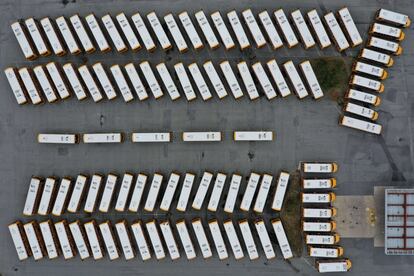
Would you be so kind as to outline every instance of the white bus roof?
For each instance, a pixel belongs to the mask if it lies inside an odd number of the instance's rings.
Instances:
[[[157,259],[160,260],[165,258],[165,253],[158,231],[155,221],[154,220],[146,223],[146,228],[151,241],[153,250]]]
[[[155,98],[156,99],[157,99],[163,96],[163,92],[156,78],[150,65],[148,61],[145,61],[140,63],[140,68],[144,75],[144,77],[151,91]]]
[[[319,99],[324,96],[323,92],[318,81],[311,64],[309,61],[305,61],[300,64],[300,66],[302,71],[305,77],[305,79],[307,83],[314,98],[315,99]]]
[[[29,187],[27,195],[23,210],[23,215],[28,216],[34,215],[36,211],[37,206],[40,199],[42,186],[43,186],[41,181],[40,179],[36,177],[32,177],[29,184]]]
[[[41,96],[40,92],[35,84],[31,74],[28,68],[24,67],[18,70],[19,74],[20,77],[23,82],[25,89],[27,92],[29,96],[32,103],[36,105],[37,104],[39,104],[43,102],[42,96]]]
[[[291,13],[291,15],[294,23],[298,31],[302,41],[303,42],[306,49],[313,47],[315,44],[315,42],[311,33],[300,10],[298,9]]]
[[[119,90],[121,93],[125,102],[129,102],[133,100],[135,98],[134,97],[130,88],[125,78],[121,68],[118,64],[111,66],[110,69],[117,85]]]
[[[213,239],[218,256],[220,260],[223,260],[228,258],[228,254],[227,250],[223,237],[221,233],[221,230],[217,221],[218,220],[213,220],[208,223],[211,234],[211,235]]]
[[[89,221],[91,222],[84,223],[84,227],[92,253],[93,256],[95,260],[102,259],[103,257],[103,253],[100,241],[97,235],[95,222],[93,221]]]
[[[135,13],[131,18],[137,31],[147,50],[151,52],[151,51],[155,50],[156,46],[144,22],[144,21],[139,13]]]
[[[273,131],[234,131],[233,139],[236,141],[273,141],[273,137],[274,135]]]
[[[88,134],[83,134],[83,142],[86,143],[121,143],[122,141],[122,133],[90,133]]]
[[[50,211],[52,205],[52,201],[55,199],[51,196],[55,196],[55,192],[57,188],[57,183],[56,179],[52,177],[48,177],[45,181],[42,194],[41,197],[38,210],[37,211],[38,214],[43,215],[48,215]]]
[[[99,211],[104,213],[108,212],[112,202],[113,195],[115,191],[117,184],[118,176],[113,174],[108,174],[103,192],[100,203],[99,207]]]
[[[175,239],[169,222],[165,220],[165,222],[160,223],[160,228],[169,253],[172,260],[175,260],[180,258],[180,253]]]
[[[246,248],[249,256],[250,260],[254,260],[259,258],[259,254],[252,234],[248,220],[241,220],[240,222],[239,220],[239,225],[243,239]]]
[[[137,222],[131,225],[132,232],[134,235],[136,243],[142,259],[143,261],[147,260],[151,258],[151,253],[150,253],[148,244],[143,231],[142,226],[140,221]]]
[[[10,67],[4,70],[6,76],[8,80],[10,86],[12,90],[18,104],[24,104],[28,102],[27,98],[26,97],[24,87],[23,87],[21,82],[16,73],[18,71],[14,68]]]
[[[179,211],[184,212],[186,211],[189,199],[194,182],[195,178],[195,175],[191,173],[186,173],[183,181],[182,186],[178,200],[176,209]]]
[[[72,193],[68,204],[67,211],[72,213],[76,213],[78,210],[86,188],[86,184],[88,177],[85,176],[81,174],[79,174],[76,179]]]
[[[26,247],[24,234],[22,230],[21,224],[20,222],[16,222],[14,223],[9,225],[8,227],[19,259],[20,261],[27,259],[29,256],[28,248]]]
[[[197,63],[191,63],[188,67],[189,70],[200,94],[204,101],[208,100],[213,97],[208,86],[201,72]]]
[[[229,50],[235,46],[234,42],[230,34],[222,17],[219,11],[218,11],[211,14],[211,18],[219,34],[222,41],[225,46],[226,50]]]
[[[233,254],[236,260],[242,259],[244,256],[243,250],[240,243],[236,230],[232,221],[228,220],[223,223],[223,224],[226,234],[232,249]]]
[[[354,47],[362,43],[363,41],[359,32],[351,15],[348,8],[346,6],[338,11],[338,13],[339,17],[345,29],[346,30],[351,41],[352,46]]]
[[[39,135],[38,133],[37,139],[39,143],[66,144],[73,144],[77,143],[77,134],[44,134],[40,133]]]
[[[212,62],[208,61],[203,64],[203,67],[206,72],[215,91],[220,99],[221,99],[227,96],[227,92]]]
[[[381,8],[378,12],[377,20],[378,19],[383,20],[388,22],[400,25],[402,25],[407,28],[410,23],[410,20],[408,16],[400,13],[385,9]]]
[[[133,51],[140,50],[141,46],[124,12],[117,14],[116,18],[121,29],[130,47]]]
[[[263,174],[261,181],[261,182],[256,199],[253,210],[257,213],[262,213],[266,205],[267,200],[268,196],[271,186],[273,180],[273,176],[268,174]]]
[[[332,227],[332,223],[330,222],[303,222],[303,231],[308,232],[330,232],[333,230]]]
[[[357,61],[354,65],[354,70],[358,72],[367,74],[380,78],[384,75],[385,70],[383,68],[376,66],[363,62]]]
[[[32,221],[23,225],[28,243],[29,243],[31,251],[33,257],[36,261],[41,259],[44,257],[43,252],[43,244],[41,244],[40,240],[39,242],[37,229],[34,227],[37,227],[36,222]]]
[[[175,194],[176,189],[178,185],[180,179],[180,175],[176,173],[171,173],[168,181],[167,186],[165,189],[163,197],[160,204],[160,209],[164,211],[169,211],[172,202]]]
[[[199,11],[195,13],[195,17],[207,41],[211,49],[215,49],[220,46],[217,38],[213,31],[209,22],[205,14],[201,9],[200,11]]]
[[[262,62],[257,62],[251,66],[258,80],[260,85],[266,96],[268,100],[270,100],[276,97],[278,97],[277,96],[276,92],[267,75],[261,63]]]
[[[208,239],[207,239],[201,219],[196,219],[192,221],[192,223],[193,229],[199,245],[202,254],[204,259],[206,259],[212,257],[212,253]]]
[[[368,93],[367,93],[353,89],[349,89],[346,95],[346,99],[347,98],[363,102],[373,105],[377,105],[378,103],[378,97],[372,94]]]
[[[58,257],[57,244],[54,237],[52,231],[51,222],[52,221],[49,220],[42,222],[39,223],[39,227],[42,234],[43,241],[48,255],[49,259],[53,259]]]
[[[50,104],[58,100],[58,98],[55,92],[55,90],[46,73],[43,66],[42,65],[38,65],[33,68],[33,71],[40,86],[43,91],[43,93]]]
[[[147,18],[162,48],[162,49],[167,50],[171,48],[172,46],[167,35],[164,30],[164,29],[159,20],[155,12],[150,12],[152,13],[147,14]]]
[[[78,14],[72,15],[69,19],[76,34],[83,47],[85,52],[90,53],[95,51],[95,47],[90,38]]]
[[[144,210],[148,212],[152,212],[154,209],[157,202],[158,195],[161,188],[162,183],[163,179],[163,175],[156,173],[153,176],[150,188],[148,192],[146,201],[144,206]]]
[[[111,222],[104,222],[99,225],[99,226],[104,243],[110,260],[114,260],[119,258],[120,254],[116,243],[114,237],[112,227],[110,223]]]
[[[301,99],[302,99],[309,95],[304,84],[293,62],[289,61],[285,63],[284,62],[283,66],[292,84],[297,96]]]
[[[68,234],[66,221],[61,221],[56,223],[55,222],[55,227],[57,235],[63,255],[66,260],[69,259],[74,258],[75,254],[74,250],[72,248],[72,242],[69,235]]]
[[[283,203],[287,188],[290,176],[290,174],[282,171],[279,176],[272,204],[271,208],[276,211],[280,211],[282,208]]]
[[[177,231],[180,237],[181,243],[187,258],[189,260],[196,258],[196,252],[185,222],[185,220],[183,220],[176,223],[176,225]]]
[[[377,51],[366,48],[365,48],[363,49],[362,50],[360,56],[365,59],[372,61],[374,61],[380,63],[384,65],[388,65],[392,59],[390,55]]]
[[[306,237],[306,244],[316,244],[327,245],[331,245],[335,244],[335,236],[330,234],[324,235],[315,235],[307,234]]]
[[[339,261],[341,260],[335,261],[327,261],[319,260],[321,261],[317,261],[317,268],[320,273],[335,272],[345,272],[349,270],[348,266],[349,266],[348,262],[344,260],[345,261]]]
[[[78,76],[72,63],[67,63],[62,66],[62,67],[67,79],[68,80],[72,90],[75,94],[78,100],[82,100],[88,97],[83,86],[80,81]]]
[[[271,222],[276,235],[277,241],[278,239],[279,246],[282,252],[284,259],[289,259],[293,257],[293,254],[283,226],[282,222],[279,220],[275,220]]]
[[[181,32],[173,15],[173,14],[170,13],[164,16],[164,20],[175,43],[179,51],[182,53],[188,50],[188,47],[186,42]]]
[[[79,221],[76,221],[69,224],[69,228],[78,252],[80,257],[82,260],[86,259],[90,257],[90,254],[87,243],[84,236],[83,231],[81,228]]]
[[[129,234],[125,221],[121,221],[121,222],[115,224],[115,226],[117,233],[121,246],[125,259],[128,260],[132,259],[135,257],[135,253],[132,246]]]
[[[77,43],[73,34],[69,27],[65,18],[66,17],[60,16],[55,20],[59,30],[65,42],[65,43],[69,50],[71,54],[77,55],[77,54],[81,53],[81,50]]]
[[[20,22],[15,22],[11,24],[11,27],[15,36],[24,55],[26,59],[31,60],[33,60],[37,58],[37,56],[32,45],[30,41],[29,43],[28,37]]]
[[[291,94],[290,88],[289,87],[275,59],[272,59],[267,62],[267,66],[270,73],[282,97],[285,97]]]
[[[242,179],[242,176],[237,174],[233,174],[229,186],[229,188],[226,200],[224,206],[224,211],[227,213],[233,213],[234,207],[237,199],[238,193]]]
[[[332,11],[324,16],[325,21],[327,25],[339,51],[342,51],[346,49],[350,46],[342,30],[333,13]]]
[[[363,120],[357,119],[347,116],[342,116],[340,122],[341,125],[360,130],[379,135],[381,133],[382,129],[382,125],[368,122]]]
[[[141,173],[137,176],[130,201],[130,203],[128,209],[131,212],[137,212],[139,207],[148,177]]]
[[[275,10],[274,15],[279,26],[283,33],[284,37],[288,44],[288,47],[291,48],[297,45],[298,41],[294,32],[283,10],[281,9],[280,9],[276,11]]]
[[[195,99],[196,99],[196,95],[189,78],[185,68],[182,62],[181,62],[174,65],[174,68],[179,80],[179,82],[183,91],[184,91],[184,95],[186,96],[187,101],[191,101]]]
[[[115,47],[118,52],[122,52],[127,51],[127,47],[124,41],[114,23],[112,18],[108,13],[101,18],[104,25]]]
[[[344,111],[361,116],[372,120],[376,120],[377,112],[372,109],[359,105],[352,103],[348,102],[350,103],[346,103],[344,107]]]
[[[256,173],[252,172],[249,177],[249,179],[240,205],[240,209],[244,211],[248,212],[250,208],[260,179],[260,175]]]
[[[192,204],[192,208],[199,210],[201,209],[208,190],[213,177],[212,173],[205,171],[207,172],[204,172],[201,180],[200,181],[194,200]]]
[[[132,186],[132,182],[134,177],[133,175],[129,173],[125,173],[123,177],[121,184],[120,182],[121,187],[120,187],[117,199],[115,206],[115,210],[121,212],[125,211],[126,205],[130,191]]]
[[[305,189],[326,189],[333,188],[333,181],[336,179],[330,178],[328,179],[302,179],[303,187]]]
[[[94,14],[90,14],[85,17],[85,19],[94,38],[101,52],[106,52],[111,50],[111,47],[102,31],[102,30]]]
[[[183,141],[188,142],[216,142],[221,141],[221,132],[183,132],[182,135]]]
[[[35,18],[29,18],[24,21],[28,31],[36,48],[38,53],[43,56],[46,56],[50,54],[50,51],[44,39],[43,40],[43,35],[41,34],[37,23],[34,19]]]
[[[244,30],[240,20],[235,10],[232,11],[227,13],[227,16],[234,33],[235,33],[237,39],[241,49],[245,49],[251,46],[248,38]]]
[[[333,210],[330,208],[303,208],[303,217],[306,218],[329,218],[333,217]]]
[[[330,193],[303,193],[302,195],[302,199],[303,203],[329,203],[331,202],[331,198]]]
[[[255,222],[255,226],[261,243],[262,247],[267,259],[272,259],[276,257],[268,232],[266,228],[266,226],[263,220],[260,220]]]
[[[102,64],[103,63],[97,62],[99,63],[95,63],[92,67],[98,80],[100,83],[102,88],[106,95],[109,100],[115,99],[117,95],[113,86]]]
[[[95,174],[94,174],[91,179],[88,192],[85,203],[84,210],[85,212],[90,213],[94,212],[99,192],[100,192],[103,178],[101,175]]]
[[[60,69],[55,62],[51,62],[47,64],[46,63],[46,68],[59,95],[61,99],[65,99],[70,97],[70,93],[67,87],[65,82],[62,77],[62,75]]]
[[[330,46],[331,45],[331,41],[321,20],[315,8],[307,13],[307,16],[315,34],[316,34],[317,39],[320,46],[323,49]]]
[[[260,48],[266,45],[266,40],[263,35],[259,26],[251,9],[247,9],[242,12],[245,22],[249,29],[252,36],[255,41],[257,48]]]
[[[180,98],[180,94],[177,88],[165,63],[159,63],[159,64],[155,66],[167,91],[173,101],[179,98]]]
[[[178,16],[184,29],[194,48],[195,49],[200,49],[204,46],[202,41],[198,34],[198,33],[193,24],[189,15],[186,11],[182,12],[178,15]]]
[[[237,64],[238,70],[242,79],[243,82],[246,89],[246,91],[249,96],[250,100],[253,100],[258,98],[259,96],[258,91],[247,64],[245,61],[243,61]]]
[[[283,46],[283,43],[278,32],[275,27],[269,13],[265,10],[258,15],[262,25],[264,28],[271,43],[274,50],[275,50]]]
[[[94,101],[94,102],[98,102],[102,100],[104,98],[103,97],[98,86],[97,85],[95,80],[92,76],[89,69],[86,65],[83,65],[78,68],[78,71],[82,78],[86,86]]]
[[[56,216],[60,216],[64,213],[64,209],[68,200],[68,195],[71,189],[72,184],[72,180],[69,178],[67,178],[66,177],[61,179],[60,185],[57,193],[52,211],[52,214]]]
[[[208,205],[208,210],[212,212],[216,211],[219,204],[222,192],[227,178],[226,174],[221,173],[217,173],[213,189],[211,193],[210,198]]]
[[[141,78],[139,76],[136,68],[134,64],[133,63],[129,63],[124,66],[125,69],[133,87],[140,101],[142,101],[148,98],[148,95],[145,87],[142,82]]]
[[[368,41],[368,46],[388,51],[396,54],[399,49],[400,48],[399,43],[376,37],[372,36]]]
[[[220,65],[221,69],[229,87],[235,99],[240,99],[243,95],[243,93],[241,88],[235,75],[229,62],[228,61],[224,61],[220,63]]]

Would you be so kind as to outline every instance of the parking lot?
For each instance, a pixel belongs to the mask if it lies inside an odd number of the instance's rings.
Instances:
[[[199,257],[191,262],[182,257],[179,261],[153,259],[144,263],[138,258],[128,262],[121,259],[113,262],[107,259],[97,262],[89,260],[83,262],[78,258],[66,262],[62,258],[52,261],[44,260],[37,262],[31,259],[23,262],[18,261],[6,225],[22,217],[21,212],[31,175],[56,176],[117,172],[160,172],[166,175],[172,171],[197,173],[200,177],[205,170],[230,173],[237,172],[246,176],[252,171],[277,175],[282,170],[293,171],[301,160],[322,161],[336,161],[339,166],[337,195],[373,195],[375,186],[393,186],[412,187],[414,182],[414,77],[414,34],[411,26],[402,45],[404,49],[402,56],[395,58],[395,64],[389,71],[390,78],[386,80],[378,122],[384,126],[382,136],[375,136],[338,126],[341,108],[328,94],[318,102],[308,98],[302,101],[292,95],[284,99],[278,98],[270,102],[263,97],[253,102],[246,96],[237,101],[230,95],[222,101],[216,97],[205,103],[200,97],[189,104],[183,97],[173,103],[167,95],[158,100],[151,98],[144,102],[135,101],[127,104],[120,98],[95,104],[91,99],[79,103],[75,98],[55,104],[17,106],[4,74],[0,79],[1,96],[0,105],[0,171],[2,175],[0,185],[0,275],[74,275],[98,274],[153,275],[244,275],[309,275],[317,272],[308,258],[291,259],[290,263],[283,261],[279,250],[276,260],[267,261],[261,251],[261,260],[249,261],[247,257],[238,262],[231,257],[221,262],[216,256],[206,261]],[[250,7],[255,14],[266,9],[270,12],[282,7],[286,13],[299,8],[304,12],[316,8],[320,14],[340,9],[345,2],[337,0],[288,1],[284,3],[267,0],[254,1],[238,0],[217,1],[181,0],[159,1],[65,1],[43,0],[21,1],[3,0],[0,4],[0,68],[30,66],[55,61],[62,63],[70,61],[78,65],[85,63],[92,64],[99,61],[106,65],[136,63],[147,60],[153,65],[163,61],[170,66],[180,61],[186,64],[211,60],[217,63],[223,60],[237,61],[267,61],[274,57],[279,64],[292,59],[296,64],[305,60],[325,56],[341,56],[333,47],[322,51],[316,47],[305,51],[301,45],[290,50],[286,47],[273,51],[268,46],[262,49],[243,52],[236,49],[226,52],[223,46],[214,52],[206,48],[197,53],[192,49],[184,55],[175,50],[166,53],[158,49],[152,54],[143,49],[137,53],[95,53],[90,55],[41,58],[33,62],[25,61],[9,25],[17,19],[68,16],[78,13],[83,17],[93,11],[99,17],[109,12],[113,15],[123,11],[129,16],[138,11],[143,15],[154,10],[160,17],[170,12],[177,14],[185,9],[191,14],[201,9],[210,14],[218,9],[223,14],[235,8],[239,12]],[[346,256],[352,260],[353,266],[348,275],[389,275],[397,270],[400,275],[410,275],[414,268],[414,257],[385,256],[383,248],[374,248],[373,239],[345,239],[341,241]],[[133,144],[129,142],[113,145],[44,145],[36,143],[36,134],[41,133],[65,132],[76,133],[118,131],[128,133],[139,131],[173,131],[174,142],[167,144]],[[414,18],[414,8],[411,0],[372,1],[351,0],[346,2],[363,38],[367,38],[367,30],[376,10],[381,7],[402,12]],[[253,142],[237,143],[231,140],[233,130],[274,130],[277,138],[272,142],[257,143]],[[217,143],[183,143],[179,135],[183,131],[211,131],[224,131],[224,141]],[[112,212],[106,215],[99,214],[93,217],[99,220],[109,219],[114,222],[121,219],[150,218],[151,214],[129,214]],[[205,211],[191,210],[180,216],[187,218],[213,216]],[[87,215],[64,215],[70,221]],[[346,56],[356,56],[357,48],[346,52]],[[215,216],[222,219],[226,216],[220,211]],[[271,218],[274,214],[266,212],[265,218]],[[156,213],[156,217],[165,219],[165,215]],[[181,217],[172,212],[172,217]]]

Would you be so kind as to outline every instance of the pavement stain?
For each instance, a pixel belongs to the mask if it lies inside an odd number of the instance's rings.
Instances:
[[[101,114],[99,119],[99,123],[101,127],[104,125],[105,120],[105,116],[102,114]]]

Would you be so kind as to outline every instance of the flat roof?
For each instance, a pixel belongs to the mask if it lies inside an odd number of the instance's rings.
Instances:
[[[385,254],[390,255],[414,255],[414,189],[386,189],[385,192]]]

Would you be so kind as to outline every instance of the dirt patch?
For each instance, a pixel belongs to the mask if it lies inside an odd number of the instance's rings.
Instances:
[[[348,81],[350,76],[352,63],[354,59],[351,57],[324,57],[311,60],[310,61],[321,87],[325,94],[332,100],[337,102],[341,105],[343,102],[343,98],[344,94],[348,87]]]
[[[290,180],[282,210],[280,216],[292,250],[295,257],[299,257],[302,255],[303,247],[303,238],[301,228],[301,205],[300,194],[301,190],[300,181],[300,175],[299,171],[293,171],[290,176]]]

